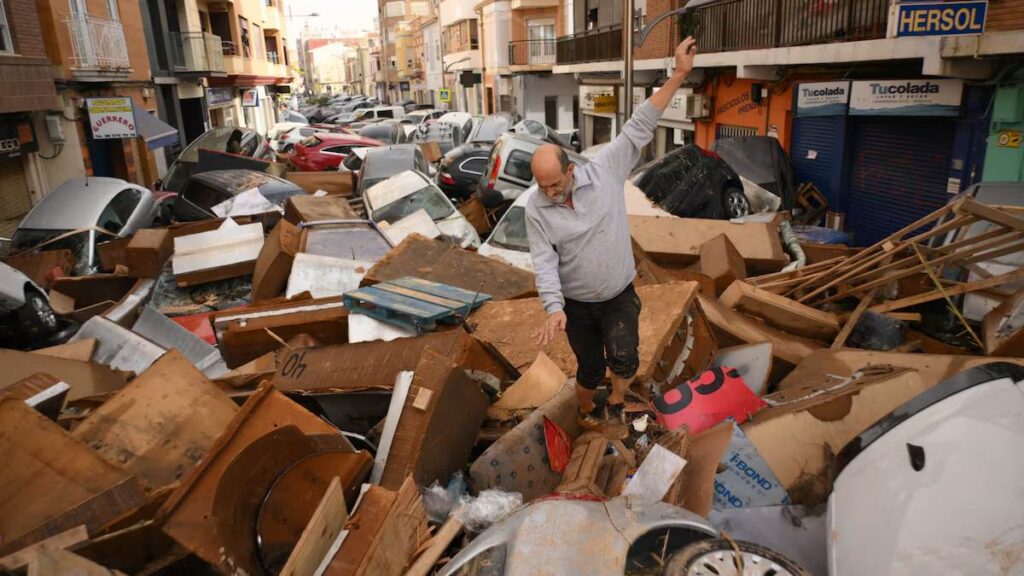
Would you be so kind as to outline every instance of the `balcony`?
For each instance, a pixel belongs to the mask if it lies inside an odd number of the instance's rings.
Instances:
[[[175,72],[225,72],[223,46],[220,37],[209,33],[185,31],[187,32],[172,32],[171,35]]]
[[[727,0],[696,9],[696,17],[698,25],[696,37],[702,53],[772,48],[885,38],[890,0],[833,0],[826,2],[811,0]]]
[[[621,25],[614,25],[560,37],[556,41],[556,63],[562,65],[622,59],[622,30]]]
[[[113,78],[127,77],[131,72],[129,56],[123,27],[120,22],[105,19],[87,15],[69,17],[65,19],[72,45],[72,71],[77,78],[85,80],[93,79],[106,80]]]
[[[282,63],[280,59],[277,51],[267,51],[266,56],[266,60],[274,64],[280,64]]]
[[[513,67],[522,67],[526,69],[534,68],[539,69],[548,69],[556,63],[556,39],[545,39],[543,40],[527,40],[513,41],[509,43],[509,65]]]

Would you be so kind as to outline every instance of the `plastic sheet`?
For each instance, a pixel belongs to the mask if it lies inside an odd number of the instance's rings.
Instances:
[[[454,513],[458,519],[465,527],[467,531],[475,533],[481,532],[490,526],[505,519],[523,504],[522,494],[494,489],[482,491],[477,497],[464,496],[459,499],[459,504]]]

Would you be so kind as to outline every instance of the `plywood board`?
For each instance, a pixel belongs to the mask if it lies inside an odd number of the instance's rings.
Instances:
[[[504,391],[497,401],[488,408],[487,415],[489,419],[498,420],[509,420],[518,412],[524,410],[529,412],[545,403],[561,390],[568,378],[551,359],[541,352],[525,373],[511,386]]]
[[[285,203],[284,210],[284,220],[296,226],[304,222],[313,222],[329,220],[357,220],[361,217],[351,208],[346,198],[338,196],[319,197],[310,195],[296,195],[288,198]]]
[[[295,255],[299,251],[300,237],[300,229],[287,220],[282,219],[275,226],[267,237],[259,253],[255,264],[252,283],[252,302],[259,302],[280,296],[284,291]]]
[[[43,548],[64,549],[89,539],[88,532],[83,524],[53,536],[8,555],[0,558],[0,568],[12,571],[27,565],[36,557]]]
[[[258,223],[239,225],[228,217],[218,229],[174,238],[174,252],[172,268],[178,287],[190,286],[244,275],[253,272],[264,241],[263,225]]]
[[[106,568],[77,555],[62,549],[52,549],[48,548],[40,551],[29,565],[28,576],[51,576],[55,575],[70,576],[126,576],[122,572]]]
[[[352,182],[349,174],[335,171],[327,172],[302,172],[290,171],[286,173],[285,178],[302,188],[309,194],[313,194],[322,189],[330,195],[352,196]]]
[[[171,350],[142,374],[101,406],[76,427],[72,435],[95,450],[110,463],[139,478],[149,490],[155,490],[177,481],[203,458],[206,452],[231,421],[237,410],[236,404],[198,370],[177,350]]]
[[[762,319],[768,324],[793,335],[831,342],[840,329],[838,318],[835,314],[818,310],[790,299],[759,288],[742,281],[736,281],[722,294],[720,301],[724,306],[739,310]]]
[[[760,272],[772,272],[780,270],[789,260],[783,250],[777,224],[760,222],[734,223],[724,220],[669,218],[662,218],[646,216],[628,216],[631,234],[644,250],[655,259],[691,263],[699,260],[701,246],[719,235],[726,235],[751,269]]]
[[[727,421],[694,437],[689,438],[684,456],[688,463],[682,474],[682,483],[679,495],[680,501],[673,503],[706,518],[711,510],[714,497],[714,480],[719,463],[728,447],[732,437],[732,421]]]
[[[70,342],[50,347],[34,350],[33,353],[39,354],[53,358],[58,358],[83,362],[89,362],[91,359],[97,345],[97,339],[83,339],[75,342]]]
[[[339,480],[336,476],[331,482],[321,501],[280,573],[281,576],[314,576],[316,570],[327,555],[335,540],[339,535],[348,519],[348,515],[344,495]]]
[[[0,453],[4,454],[4,464],[0,469],[0,540],[0,553],[8,553],[83,523],[89,531],[98,530],[116,517],[144,502],[141,487],[135,486],[135,498],[109,503],[106,507],[95,509],[79,522],[27,541],[19,541],[19,537],[55,520],[77,507],[130,480],[128,474],[107,462],[88,447],[76,440],[62,428],[17,399],[0,397]]]
[[[778,359],[794,366],[813,352],[823,348],[822,344],[813,340],[790,335],[747,317],[724,306],[717,300],[698,295],[699,303],[708,320],[717,331],[742,343],[751,343],[770,342],[773,347],[773,355]]]
[[[490,294],[494,300],[499,300],[528,297],[536,294],[534,274],[503,262],[461,249],[441,240],[431,240],[418,234],[412,234],[374,265],[366,274],[363,282],[363,286],[410,276],[445,284],[475,292]]]
[[[0,349],[0,364],[3,368],[0,372],[0,388],[17,382],[40,371],[43,366],[47,373],[69,384],[71,388],[68,395],[68,402],[88,397],[108,395],[117,391],[124,387],[127,381],[127,375],[116,372],[105,366],[86,362],[51,357],[41,358],[38,354],[7,349]]]
[[[219,346],[228,368],[235,368],[281,347],[280,342],[304,333],[327,345],[347,342],[347,324],[348,312],[340,297],[313,300],[296,300],[223,311],[212,315],[210,319],[219,340]]]
[[[700,272],[708,276],[714,281],[716,293],[720,294],[736,280],[744,280],[746,276],[746,263],[727,235],[721,234],[700,246],[699,262]]]

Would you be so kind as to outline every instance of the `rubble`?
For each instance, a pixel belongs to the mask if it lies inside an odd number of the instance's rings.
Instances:
[[[725,532],[768,546],[821,571],[828,541],[823,511],[851,455],[882,423],[906,420],[908,407],[966,387],[964,376],[1012,374],[1023,365],[1020,270],[970,277],[982,262],[1020,248],[1020,212],[961,199],[877,245],[858,250],[805,244],[806,263],[792,262],[778,237],[784,214],[734,222],[631,215],[639,297],[639,369],[626,399],[625,418],[585,432],[577,421],[575,358],[563,333],[541,350],[534,335],[546,318],[530,272],[452,245],[412,218],[382,229],[361,220],[349,196],[348,174],[288,173],[312,194],[285,201],[282,217],[266,214],[149,228],[97,248],[110,274],[74,277],[60,252],[23,254],[23,264],[48,283],[53,309],[75,327],[62,343],[30,352],[0,348],[0,447],[9,459],[0,473],[0,567],[32,573],[213,573],[237,575],[450,574],[473,562],[487,564],[500,549],[503,572],[622,573],[626,566],[662,572],[682,540],[712,547]],[[958,294],[983,295],[994,303],[980,324],[962,314]],[[956,327],[954,339],[933,330],[937,316]],[[925,446],[925,471],[935,468],[935,447]]]

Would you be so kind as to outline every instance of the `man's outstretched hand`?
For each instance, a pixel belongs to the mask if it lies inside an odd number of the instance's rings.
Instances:
[[[534,335],[537,339],[538,346],[545,346],[556,338],[559,333],[565,331],[567,319],[566,314],[562,311],[551,313],[545,322],[539,330]]]
[[[694,58],[697,53],[696,41],[692,36],[688,36],[678,45],[675,51],[675,72],[684,78],[692,71],[694,64]]]

